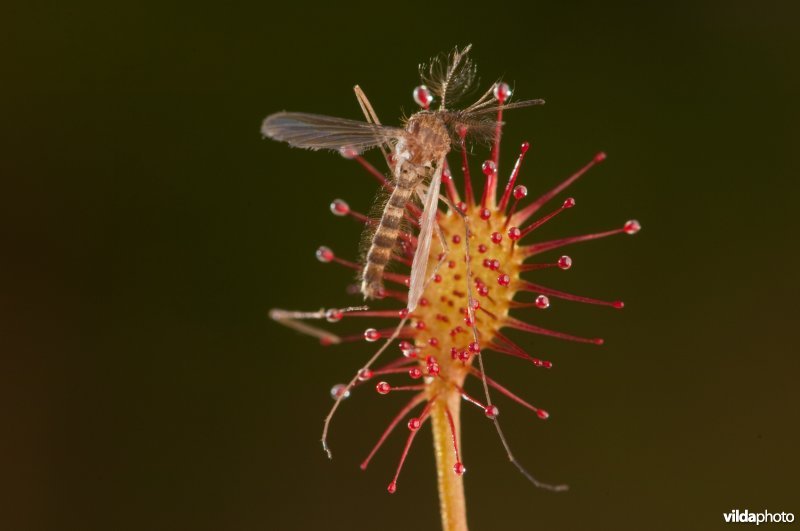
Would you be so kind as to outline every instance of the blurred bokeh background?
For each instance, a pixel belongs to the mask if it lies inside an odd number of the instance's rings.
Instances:
[[[501,170],[505,176],[523,139],[534,144],[522,176],[532,195],[544,191],[604,149],[610,158],[571,189],[579,206],[542,232],[545,238],[611,228],[634,216],[645,226],[640,235],[587,243],[570,250],[574,269],[536,277],[555,288],[628,303],[623,312],[563,302],[526,319],[568,332],[607,339],[602,348],[516,335],[529,349],[556,363],[548,372],[490,353],[487,362],[494,377],[553,414],[546,423],[501,400],[503,427],[520,460],[544,480],[571,484],[570,493],[558,495],[534,489],[508,464],[490,423],[467,407],[463,416],[470,526],[474,529],[723,529],[722,512],[738,509],[800,512],[798,489],[798,228],[798,12],[789,2],[426,4],[187,3],[4,3],[0,80],[2,336],[0,527],[11,530],[174,530],[439,529],[430,433],[421,433],[394,497],[384,491],[402,447],[402,435],[392,438],[366,473],[357,467],[403,398],[356,392],[343,407],[330,436],[336,458],[329,463],[318,443],[331,385],[347,379],[371,351],[366,344],[327,349],[266,319],[269,307],[313,310],[357,301],[344,292],[352,274],[314,260],[315,247],[325,243],[344,256],[356,257],[361,228],[329,214],[328,203],[338,196],[368,211],[377,187],[354,163],[331,154],[305,152],[260,139],[262,117],[283,108],[360,118],[351,86],[361,83],[383,120],[391,124],[413,109],[417,62],[470,41],[486,84],[501,76],[515,87],[517,97],[545,97],[547,106],[509,114]]]

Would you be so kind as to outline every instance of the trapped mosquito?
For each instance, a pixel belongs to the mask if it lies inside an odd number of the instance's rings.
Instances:
[[[381,125],[363,91],[356,85],[355,92],[366,118],[366,122],[306,113],[282,112],[268,116],[263,122],[262,132],[265,137],[286,142],[291,146],[315,150],[323,149],[360,152],[377,147],[382,148],[390,165],[394,187],[372,238],[361,274],[361,291],[365,299],[381,298],[384,270],[396,245],[406,209],[416,193],[422,204],[417,248],[412,261],[407,306],[409,313],[415,309],[424,290],[431,241],[435,231],[437,207],[442,174],[446,156],[462,134],[479,141],[490,139],[497,125],[492,117],[499,108],[492,96],[494,85],[472,104],[461,110],[448,110],[446,105],[455,103],[473,90],[476,83],[476,67],[468,55],[471,45],[461,50],[456,49],[447,57],[440,57],[420,66],[420,75],[426,87],[439,102],[438,110],[423,110],[411,115],[404,128]],[[543,104],[544,100],[536,99],[502,105],[503,110]]]

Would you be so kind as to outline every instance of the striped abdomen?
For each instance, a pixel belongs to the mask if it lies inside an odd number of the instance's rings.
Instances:
[[[389,261],[400,232],[406,204],[410,199],[421,177],[412,163],[404,163],[397,180],[396,185],[385,207],[377,229],[373,236],[366,258],[366,262],[363,269],[361,291],[366,299],[377,297],[383,288],[383,276],[386,265]]]

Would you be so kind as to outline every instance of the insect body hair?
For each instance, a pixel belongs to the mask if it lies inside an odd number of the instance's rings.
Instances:
[[[381,188],[368,212],[368,220],[362,232],[359,244],[359,263],[363,265],[367,264],[367,256],[390,198],[392,194],[392,190],[387,188]],[[403,247],[403,235],[409,235],[412,233],[411,224],[407,211],[401,221],[398,238],[392,249],[394,255],[402,258],[405,254]],[[395,261],[390,261],[385,267],[385,271],[391,271],[397,265]],[[359,271],[358,276],[360,282],[363,273]]]
[[[383,283],[384,271],[391,258],[403,225],[406,206],[412,199],[414,191],[426,175],[425,168],[421,168],[408,161],[403,161],[400,165],[400,169],[396,173],[395,187],[386,203],[380,220],[372,236],[371,244],[367,252],[362,273],[362,281],[361,290],[364,295],[365,299],[379,298],[383,290]]]

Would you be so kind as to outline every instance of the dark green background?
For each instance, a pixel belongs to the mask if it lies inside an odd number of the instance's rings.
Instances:
[[[798,191],[798,14],[785,2],[622,3],[381,3],[317,6],[300,2],[177,5],[97,2],[4,4],[1,9],[2,251],[2,407],[0,527],[11,530],[165,530],[438,529],[439,523],[429,432],[420,435],[394,497],[385,493],[403,441],[394,437],[365,474],[356,467],[402,399],[359,392],[345,404],[331,434],[336,459],[328,463],[318,444],[330,386],[349,377],[371,351],[366,344],[328,350],[266,320],[269,307],[313,309],[356,302],[343,291],[351,273],[316,262],[312,251],[324,242],[347,257],[356,257],[360,227],[329,215],[328,203],[337,196],[366,211],[377,187],[353,162],[260,140],[262,117],[284,108],[359,118],[351,86],[360,82],[386,123],[415,108],[410,96],[419,60],[469,41],[486,83],[500,76],[515,84],[517,97],[544,97],[548,105],[510,114],[501,169],[508,171],[519,141],[535,145],[522,174],[532,194],[543,191],[603,149],[610,159],[571,189],[579,206],[542,232],[543,238],[611,228],[634,216],[642,221],[643,232],[575,247],[573,270],[538,275],[542,283],[592,296],[626,300],[624,312],[564,302],[525,318],[541,325],[608,340],[603,348],[515,335],[557,367],[548,373],[492,353],[487,360],[493,376],[553,414],[546,424],[501,399],[503,426],[520,459],[544,480],[569,482],[573,490],[561,496],[533,489],[506,461],[493,430],[477,411],[465,409],[463,449],[472,529],[725,529],[721,513],[736,509],[800,512],[798,489],[798,264],[796,206]]]

